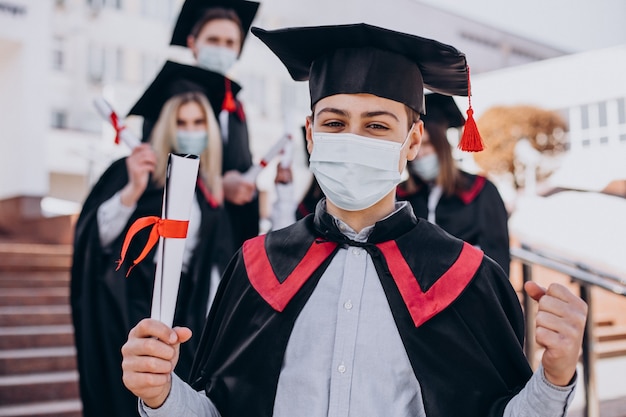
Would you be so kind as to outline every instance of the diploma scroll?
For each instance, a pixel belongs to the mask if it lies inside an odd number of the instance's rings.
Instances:
[[[156,319],[172,327],[173,323],[186,239],[182,238],[165,238],[161,236],[159,240],[159,246],[157,254],[157,264],[153,294],[151,314],[151,318]],[[184,221],[189,221],[199,166],[199,158],[195,155],[170,154],[168,159],[167,176],[163,199],[162,214],[162,219]]]
[[[94,105],[101,117],[115,129],[116,133],[116,143],[119,143],[120,140],[126,144],[132,150],[142,142],[128,129],[127,129],[123,118],[120,118],[109,103],[103,97],[99,97],[94,100]]]
[[[278,155],[283,151],[286,145],[291,142],[291,134],[284,134],[279,140],[275,142],[262,159],[259,163],[252,166],[243,174],[244,178],[250,182],[255,182],[257,177],[262,170],[264,168]]]

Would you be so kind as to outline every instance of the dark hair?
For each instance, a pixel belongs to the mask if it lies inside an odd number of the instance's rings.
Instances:
[[[428,133],[430,142],[435,150],[439,162],[440,168],[438,179],[438,183],[442,188],[445,195],[451,195],[455,193],[457,189],[462,188],[461,177],[452,155],[452,148],[447,137],[448,124],[434,121],[427,121],[423,126]]]
[[[194,39],[198,37],[204,26],[212,20],[230,20],[237,24],[240,30],[241,38],[240,48],[243,46],[244,33],[241,20],[238,15],[233,9],[221,7],[214,7],[207,10],[201,18],[196,23],[191,30],[190,34]]]
[[[410,129],[413,124],[418,122],[419,121],[421,117],[420,113],[416,111],[408,106],[405,105],[406,112],[408,121],[408,128]]]

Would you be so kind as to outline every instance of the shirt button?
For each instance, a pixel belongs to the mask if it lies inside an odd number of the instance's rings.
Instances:
[[[358,248],[353,248],[352,250],[353,254],[358,256],[359,254],[360,256],[361,250]]]
[[[346,366],[342,364],[340,365],[339,365],[337,369],[339,373],[343,373],[342,374],[346,372]]]
[[[353,306],[353,305],[350,300],[349,300],[344,303],[344,308],[347,310],[351,310]]]

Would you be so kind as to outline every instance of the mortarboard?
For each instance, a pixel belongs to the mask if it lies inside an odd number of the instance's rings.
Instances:
[[[422,116],[422,120],[426,123],[430,121],[444,124],[451,128],[457,128],[462,127],[465,123],[465,119],[452,96],[435,93],[425,94],[425,105],[426,113]]]
[[[269,31],[254,26],[251,32],[267,45],[285,65],[292,78],[297,81],[308,81],[312,106],[321,99],[330,95],[368,93],[400,102],[420,113],[424,113],[424,88],[441,94],[468,96],[470,91],[468,68],[465,55],[452,46],[434,40],[361,23],[344,25],[288,28]],[[482,150],[482,144],[473,120],[470,101],[467,125],[460,145],[463,150],[473,151]],[[474,129],[468,132],[468,125]]]
[[[243,34],[242,47],[253,20],[256,14],[260,3],[246,0],[186,0],[183,5],[180,12],[172,34],[171,45],[187,46],[187,38],[195,25],[203,16],[208,9],[220,7],[218,8],[232,9],[239,17],[241,21]]]
[[[226,88],[227,80],[223,75],[198,67],[167,61],[148,88],[127,114],[143,116],[145,120],[156,121],[165,102],[174,96],[179,94],[198,91],[203,93],[210,102],[215,114],[219,114],[227,95]],[[240,85],[230,81],[230,88],[235,96],[240,89]]]

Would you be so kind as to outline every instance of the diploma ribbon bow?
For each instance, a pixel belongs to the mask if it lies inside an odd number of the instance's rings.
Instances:
[[[146,216],[138,219],[132,224],[127,233],[124,240],[121,253],[121,258],[117,262],[116,272],[120,268],[123,262],[130,243],[135,234],[146,227],[152,226],[152,228],[147,242],[139,256],[133,262],[131,266],[126,273],[126,277],[128,277],[133,267],[143,260],[158,241],[159,237],[170,238],[185,238],[187,234],[188,226],[189,221],[181,220],[163,219],[157,216]]]
[[[117,115],[115,112],[111,112],[110,117],[111,123],[116,133],[115,140],[115,144],[119,144],[120,142],[120,132],[126,128],[126,126],[122,124],[122,125],[119,124],[119,120]]]

